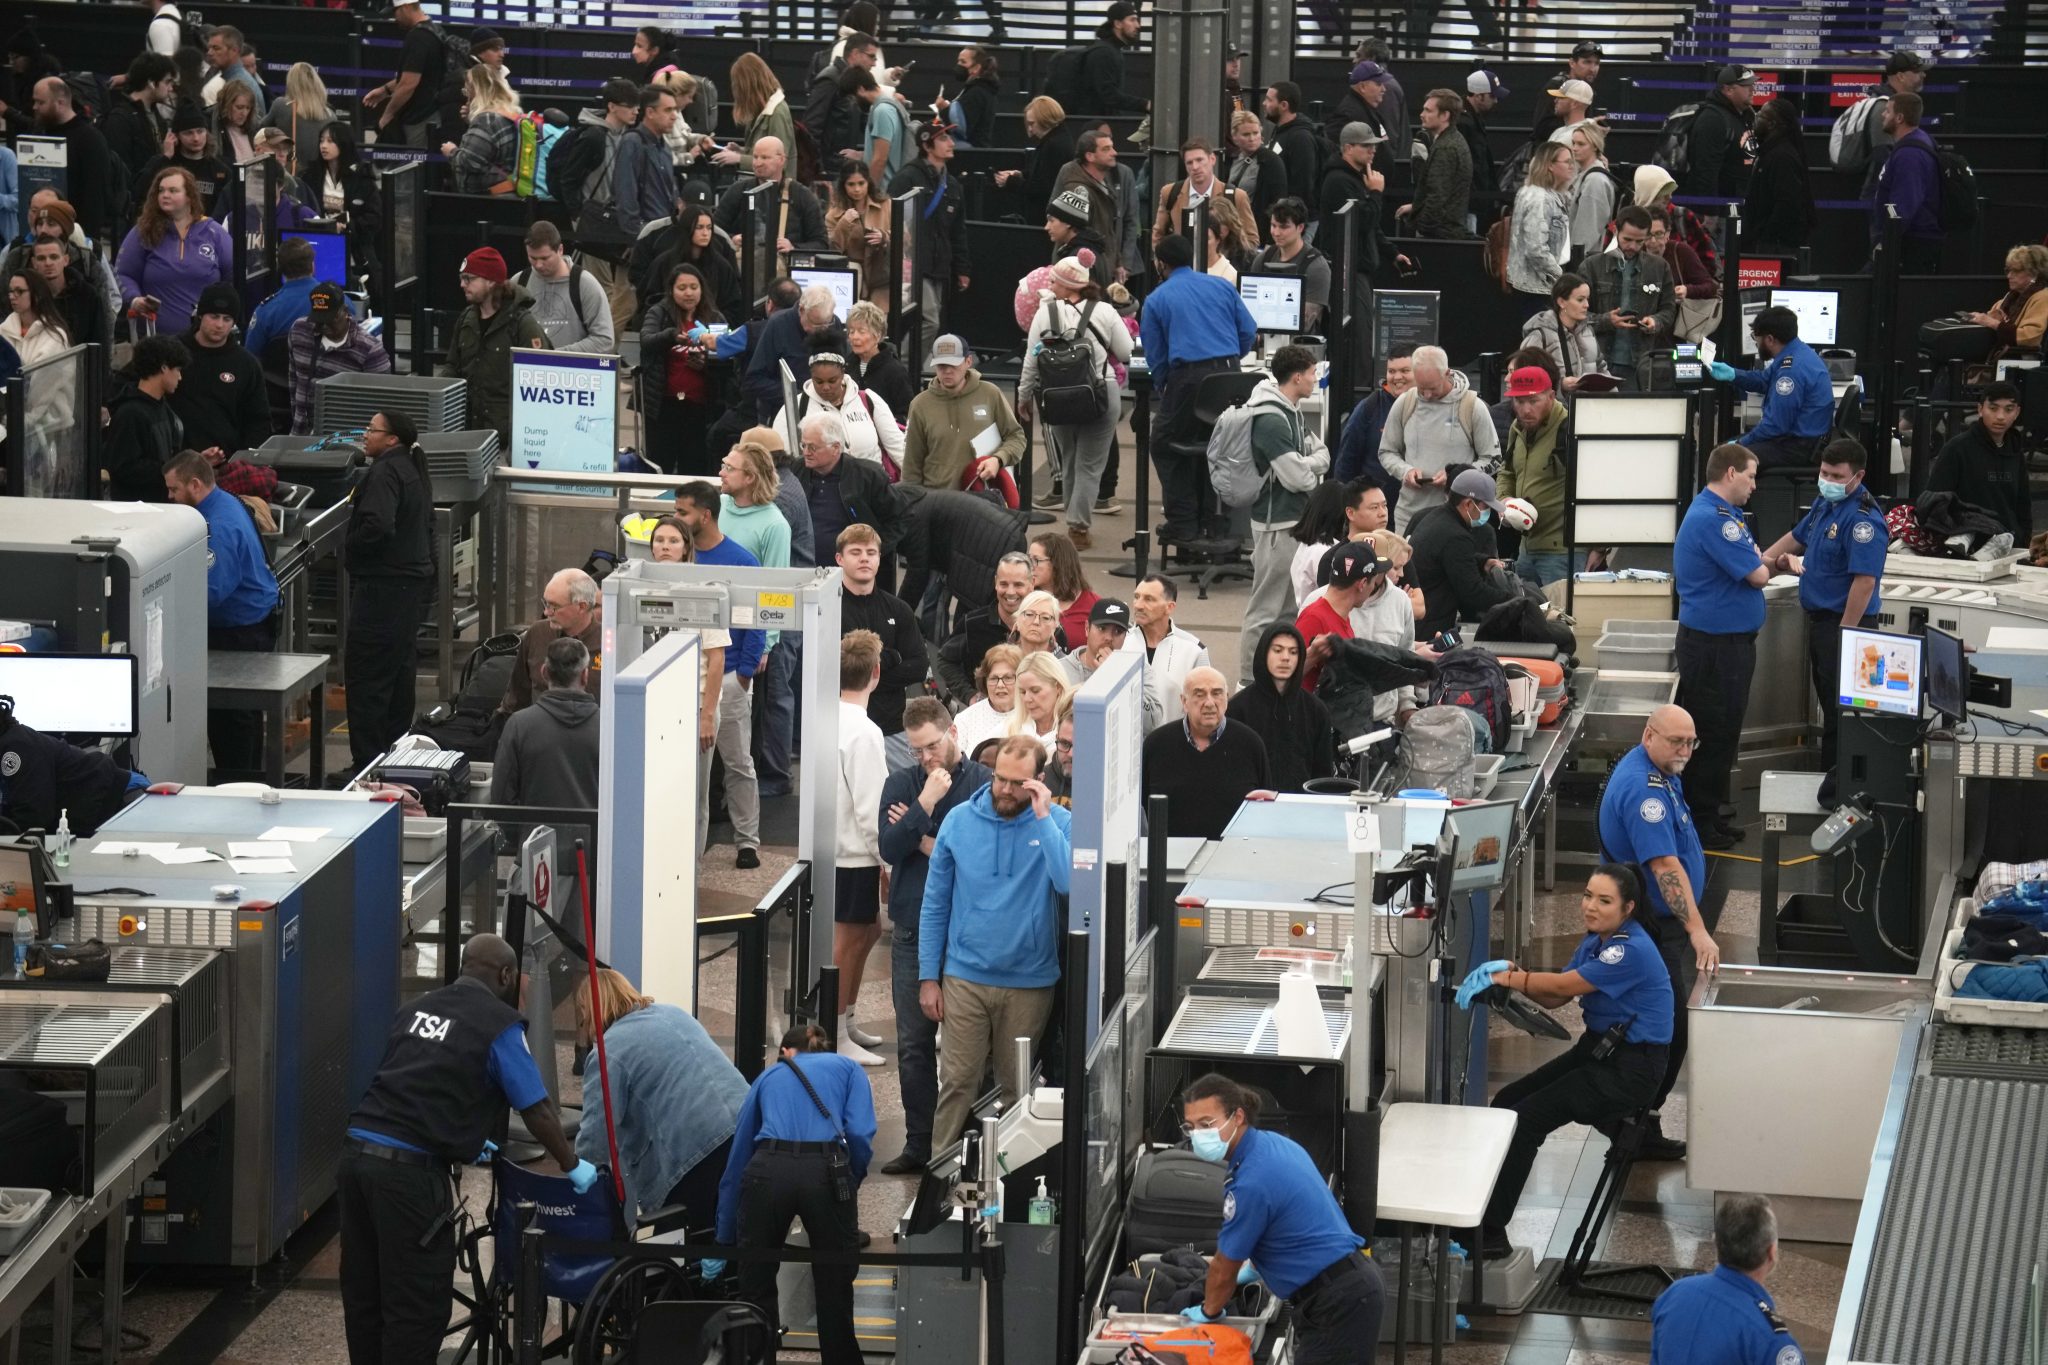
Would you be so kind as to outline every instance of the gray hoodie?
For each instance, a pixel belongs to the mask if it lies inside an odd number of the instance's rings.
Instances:
[[[600,771],[600,731],[597,698],[580,689],[555,687],[541,694],[534,703],[508,718],[495,755],[490,796],[492,804],[581,808],[597,807]]]
[[[1462,373],[1451,371],[1449,388],[1442,399],[1424,400],[1419,389],[1411,389],[1400,396],[1389,411],[1380,439],[1379,458],[1387,473],[1404,481],[1396,507],[1395,529],[1403,535],[1418,514],[1448,501],[1445,489],[1426,482],[1410,487],[1404,482],[1411,469],[1419,471],[1426,481],[1456,463],[1474,464],[1490,472],[1499,461],[1499,439],[1487,411]]]

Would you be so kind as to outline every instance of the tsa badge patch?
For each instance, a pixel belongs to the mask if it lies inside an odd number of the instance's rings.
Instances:
[[[1608,945],[1602,948],[1598,955],[1598,960],[1607,965],[1615,965],[1622,961],[1625,955],[1625,945],[1617,942]]]
[[[1732,543],[1737,542],[1743,537],[1743,525],[1737,520],[1729,519],[1723,521],[1721,533],[1723,539]]]
[[[1789,396],[1793,394],[1796,388],[1794,379],[1788,375],[1779,378],[1774,385],[1776,393],[1781,396]]]
[[[1644,799],[1639,806],[1639,817],[1646,822],[1653,824],[1660,823],[1666,818],[1667,810],[1662,800],[1653,796]]]
[[[1852,532],[1852,539],[1861,544],[1868,544],[1873,540],[1875,532],[1874,524],[1868,521],[1862,521],[1855,526]]]

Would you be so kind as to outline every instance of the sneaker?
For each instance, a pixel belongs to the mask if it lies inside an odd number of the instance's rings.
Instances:
[[[1097,515],[1108,515],[1121,513],[1124,509],[1123,504],[1110,495],[1097,498],[1091,508]]]
[[[1068,536],[1077,551],[1085,551],[1092,548],[1092,537],[1087,527],[1075,525],[1069,527]]]
[[[750,846],[741,846],[736,853],[735,865],[736,869],[758,869],[761,865],[757,848]]]
[[[843,1035],[838,1044],[837,1050],[839,1055],[849,1058],[864,1067],[879,1067],[885,1064],[885,1059],[854,1041],[852,1037]]]
[[[1051,487],[1034,498],[1032,503],[1033,507],[1042,510],[1057,510],[1063,507],[1066,500],[1059,484],[1056,480]]]
[[[882,1044],[883,1039],[860,1028],[849,1013],[842,1017],[840,1031],[843,1036],[851,1039],[860,1046],[867,1048],[874,1048]]]
[[[1636,1156],[1638,1160],[1651,1161],[1683,1161],[1687,1154],[1687,1144],[1682,1140],[1670,1138],[1658,1131],[1644,1137],[1639,1145]]]

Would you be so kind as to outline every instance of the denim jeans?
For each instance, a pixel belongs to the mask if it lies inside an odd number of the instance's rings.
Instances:
[[[1551,583],[1567,579],[1571,572],[1571,555],[1565,551],[1547,552],[1531,551],[1525,547],[1520,552],[1514,564],[1515,573],[1523,580],[1542,588]]]
[[[762,797],[786,796],[792,788],[791,758],[794,723],[794,700],[792,691],[795,645],[799,638],[795,632],[785,633],[756,673],[756,710],[760,717],[755,746],[755,766]]]

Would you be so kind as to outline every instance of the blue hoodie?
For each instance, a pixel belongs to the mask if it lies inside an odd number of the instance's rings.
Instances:
[[[1029,989],[1048,987],[1058,980],[1057,927],[1052,893],[1067,894],[1070,882],[1070,814],[1056,805],[1041,819],[1027,807],[1007,820],[996,814],[991,786],[951,812],[940,827],[931,858],[921,912],[919,943],[919,980],[939,981],[947,975],[991,987]]]

